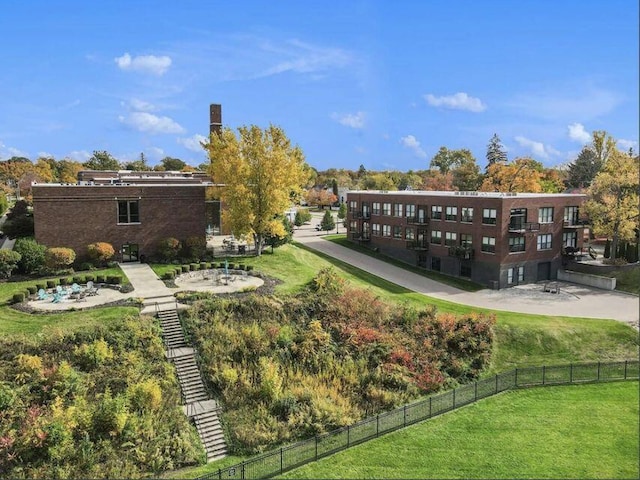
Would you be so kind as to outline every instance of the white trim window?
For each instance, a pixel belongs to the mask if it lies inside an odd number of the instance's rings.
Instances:
[[[372,214],[375,215],[379,215],[380,213],[380,202],[373,202],[372,205]]]
[[[389,225],[386,224],[382,225],[382,233],[383,237],[390,237],[391,235],[391,226]]]
[[[408,217],[415,217],[416,204],[406,204],[405,207],[405,216]]]
[[[430,243],[435,244],[441,244],[442,242],[442,232],[437,230],[432,230],[431,232],[430,239]]]
[[[380,234],[380,224],[376,223],[372,223],[371,225],[372,231],[372,235],[377,236],[381,235]]]
[[[472,223],[473,221],[473,207],[462,207],[461,210],[461,217],[460,221],[464,223]]]
[[[398,217],[402,217],[403,208],[403,204],[399,203],[395,203],[393,207],[394,209],[394,216]]]
[[[383,207],[382,212],[383,215],[390,216],[391,214],[391,203],[383,203]]]
[[[553,223],[553,215],[554,211],[553,207],[540,207],[538,213],[538,222],[541,223]]]
[[[458,210],[456,206],[447,206],[445,212],[445,220],[448,221],[457,221],[457,212]]]
[[[482,239],[481,251],[487,253],[495,253],[495,245],[496,239],[495,237],[483,236]]]
[[[563,244],[565,247],[569,247],[576,248],[577,246],[577,232],[575,231],[571,231],[569,232],[563,232]]]
[[[442,219],[442,206],[435,205],[431,205],[431,218],[439,220]]]
[[[445,232],[445,246],[456,246],[457,244],[457,233],[455,232]]]
[[[487,225],[496,225],[497,221],[497,210],[494,208],[483,208],[482,224]]]
[[[552,247],[552,234],[539,234],[537,238],[537,250],[550,250]]]

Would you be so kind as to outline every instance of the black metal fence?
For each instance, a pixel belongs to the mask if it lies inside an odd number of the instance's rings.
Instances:
[[[623,380],[637,380],[640,376],[640,361],[586,363],[554,366],[519,368],[478,381],[369,418],[352,425],[259,455],[232,466],[198,477],[198,479],[250,479],[269,478],[390,432],[433,417],[507,390],[536,386],[569,384]]]

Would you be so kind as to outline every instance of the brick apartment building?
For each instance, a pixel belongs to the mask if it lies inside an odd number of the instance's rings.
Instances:
[[[562,264],[562,251],[567,247],[582,250],[585,222],[580,217],[580,208],[585,200],[585,194],[551,194],[472,192],[406,191],[383,192],[379,191],[351,191],[347,193],[349,239],[355,242],[366,244],[389,256],[426,269],[469,279],[492,288],[502,288],[556,278],[557,272]]]
[[[137,261],[142,255],[149,256],[154,254],[159,240],[170,237],[182,240],[194,236],[201,236],[204,240],[208,224],[205,200],[205,190],[210,183],[210,177],[196,172],[179,172],[83,171],[78,174],[79,184],[33,184],[33,206],[36,241],[50,247],[71,247],[79,257],[85,256],[87,245],[96,242],[109,242],[119,254],[118,261]]]

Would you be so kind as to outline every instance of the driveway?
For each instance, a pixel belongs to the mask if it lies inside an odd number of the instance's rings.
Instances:
[[[618,320],[638,328],[640,307],[640,300],[638,296],[612,291],[601,290],[581,285],[559,282],[560,294],[544,293],[540,284],[525,285],[499,290],[484,289],[477,292],[467,292],[435,281],[323,239],[326,234],[312,229],[316,222],[315,217],[310,224],[296,230],[294,236],[295,240],[311,248],[413,291],[435,298],[475,307],[514,312],[556,316],[580,317]],[[346,228],[339,226],[340,233],[344,233]]]

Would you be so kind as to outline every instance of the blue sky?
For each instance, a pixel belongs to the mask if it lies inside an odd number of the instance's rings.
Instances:
[[[573,160],[593,130],[607,130],[623,148],[638,151],[639,123],[638,0],[476,1],[217,1],[35,1],[3,2],[0,24],[3,38],[0,59],[0,160],[19,154],[35,160],[39,155],[85,161],[93,150],[107,150],[120,160],[137,159],[143,151],[152,166],[165,156],[177,157],[195,166],[207,160],[198,142],[208,135],[208,104],[221,102],[225,126],[277,124],[303,149],[308,163],[320,170],[332,167],[405,170],[426,168],[439,147],[470,149],[483,167],[488,141],[497,132],[512,158],[528,155],[550,166]]]

